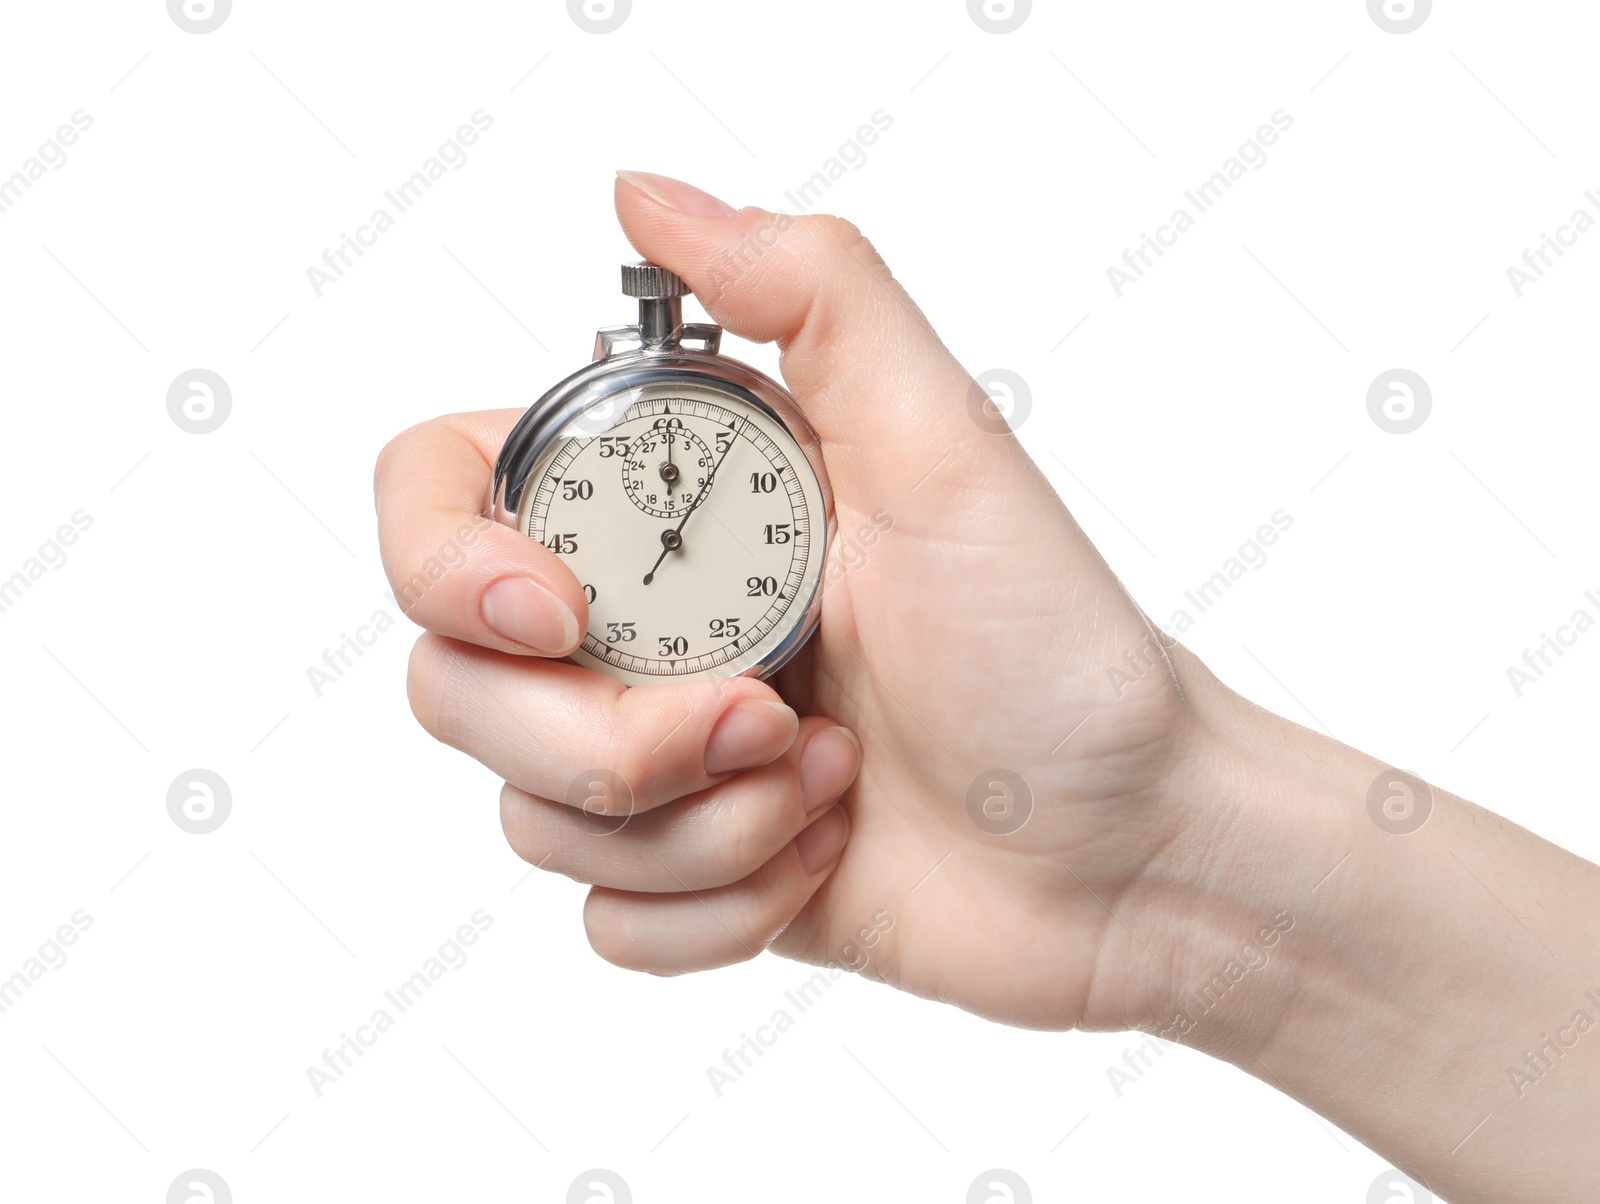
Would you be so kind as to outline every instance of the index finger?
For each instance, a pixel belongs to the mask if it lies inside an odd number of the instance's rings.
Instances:
[[[521,410],[497,410],[444,416],[410,428],[394,438],[380,453],[375,470],[374,487],[382,561],[397,604],[414,621],[430,631],[489,648],[527,655],[564,656],[578,644],[587,623],[587,604],[580,582],[552,552],[516,530],[485,515],[495,458]]]

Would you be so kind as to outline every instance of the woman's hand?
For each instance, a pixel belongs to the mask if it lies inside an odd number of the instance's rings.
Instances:
[[[411,701],[425,728],[504,775],[503,818],[510,843],[529,862],[595,884],[585,914],[591,943],[620,965],[671,973],[741,961],[766,947],[806,962],[839,962],[899,987],[1019,1025],[1125,1027],[1153,1017],[1158,1005],[1149,957],[1126,923],[1196,834],[1198,721],[1184,684],[1215,690],[1189,657],[1159,639],[974,383],[856,229],[840,219],[736,210],[676,180],[624,175],[615,195],[624,230],[643,256],[677,271],[726,330],[782,347],[784,377],[823,443],[839,521],[819,633],[771,687],[749,680],[626,689],[596,672],[548,661],[577,644],[586,613],[580,585],[553,554],[508,528],[484,528],[465,566],[423,593],[409,613],[429,630],[412,658]],[[385,564],[398,592],[482,508],[491,466],[514,412],[445,417],[402,434],[382,455],[376,481]],[[617,774],[637,814],[624,826],[580,813],[593,770]]]
[[[624,174],[615,198],[624,229],[642,255],[679,273],[726,330],[781,345],[784,377],[822,441],[839,517],[819,632],[771,686],[748,679],[636,688],[551,659],[576,645],[587,614],[579,584],[553,554],[509,528],[479,520],[495,455],[515,412],[446,417],[400,435],[379,460],[376,486],[385,565],[411,616],[428,628],[412,659],[411,701],[424,727],[503,774],[502,819],[511,844],[529,862],[594,884],[584,915],[593,947],[620,965],[670,974],[738,961],[766,947],[802,961],[836,964],[1009,1023],[1038,1027],[1143,1028],[1225,1057],[1307,1103],[1460,1204],[1590,1199],[1600,1167],[1591,1132],[1600,1104],[1600,1020],[1600,869],[1466,802],[1411,779],[1409,823],[1383,810],[1395,770],[1259,710],[1219,684],[1185,649],[1157,634],[868,244],[844,221],[735,209],[675,180]],[[429,557],[469,541],[471,553],[452,572],[429,573]],[[598,790],[628,817],[584,813]]]

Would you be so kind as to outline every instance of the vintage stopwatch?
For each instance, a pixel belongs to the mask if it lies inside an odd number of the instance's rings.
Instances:
[[[682,298],[691,291],[675,274],[651,263],[622,266],[622,291],[639,302],[638,324],[600,329],[592,362],[550,389],[522,416],[509,435],[496,464],[490,510],[560,557],[580,580],[589,603],[589,626],[570,659],[633,685],[741,675],[769,676],[798,651],[815,629],[821,610],[824,561],[834,529],[832,496],[819,443],[786,389],[755,369],[719,354],[721,328],[682,322]]]

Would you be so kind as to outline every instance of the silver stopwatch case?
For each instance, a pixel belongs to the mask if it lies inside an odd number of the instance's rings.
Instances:
[[[821,541],[812,536],[808,555],[818,562],[809,597],[791,602],[781,623],[786,633],[757,659],[734,670],[662,675],[662,681],[738,676],[769,677],[801,649],[819,624],[826,577],[826,559],[836,528],[833,496],[818,439],[783,386],[750,366],[720,354],[720,326],[682,323],[682,297],[691,291],[678,276],[656,265],[637,263],[622,266],[622,292],[640,302],[638,323],[599,329],[592,362],[555,385],[536,401],[512,428],[497,460],[489,506],[490,515],[527,533],[534,490],[529,488],[533,474],[557,445],[604,436],[641,388],[663,386],[725,394],[782,425],[802,452],[820,488],[825,516]],[[599,663],[593,667],[635,685],[637,677]]]

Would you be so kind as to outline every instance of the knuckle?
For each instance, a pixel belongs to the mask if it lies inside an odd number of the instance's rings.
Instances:
[[[500,817],[502,830],[511,849],[524,861],[538,865],[557,859],[558,850],[548,838],[548,830],[539,821],[531,804],[531,796],[507,782],[503,784],[500,794]]]
[[[429,583],[420,566],[414,566],[407,562],[410,558],[398,549],[390,547],[383,550],[384,569],[395,603],[406,617],[420,626],[426,626],[417,606],[428,592]]]
[[[406,681],[407,700],[414,716],[422,728],[435,735],[436,696],[434,687],[436,650],[430,637],[425,634],[415,642],[409,656]]]
[[[393,476],[396,462],[403,458],[409,445],[416,437],[417,433],[430,424],[425,422],[411,426],[394,435],[380,450],[375,461],[373,479],[375,501],[381,503],[382,490],[385,483]]]
[[[756,949],[765,949],[781,934],[803,905],[804,899],[797,899],[794,892],[797,880],[803,877],[791,842],[765,863],[754,877],[755,888],[745,924],[747,945]]]
[[[586,925],[586,936],[592,950],[603,960],[622,969],[636,970],[643,968],[634,964],[627,954],[627,949],[615,939],[609,928],[603,925],[591,922]]]
[[[763,925],[749,922],[731,927],[736,939],[724,944],[720,951],[722,955],[718,960],[720,965],[734,965],[752,961],[765,951],[777,934],[777,925],[769,929]]]
[[[881,255],[872,243],[856,225],[845,219],[832,215],[816,215],[803,219],[811,245],[827,260],[850,261],[850,275],[857,275],[863,270],[869,275],[887,285],[893,280],[893,276]]]
[[[768,852],[767,826],[758,813],[759,808],[751,801],[735,799],[728,804],[726,815],[727,838],[720,842],[714,862],[718,878],[725,884],[741,879],[765,862]]]
[[[702,726],[696,720],[702,699],[677,687],[652,687],[629,689],[594,722],[595,746],[610,756],[609,768],[620,775],[632,793],[634,810],[645,810],[669,801],[686,785],[701,777],[701,745],[689,736]]]
[[[383,484],[390,474],[392,462],[396,454],[396,445],[403,436],[394,436],[380,450],[374,462],[373,479],[372,483],[375,505],[381,503],[381,493]]]
[[[800,219],[803,226],[816,242],[832,250],[852,251],[867,241],[861,230],[853,223],[844,218],[829,214],[807,215]]]
[[[637,739],[618,733],[608,737],[600,747],[614,750],[609,756],[601,755],[596,758],[602,768],[609,768],[619,781],[610,784],[608,806],[614,808],[616,813],[635,813],[650,809],[659,801],[652,786],[650,769],[652,759],[649,753],[640,747]]]
[[[627,919],[626,906],[614,902],[598,891],[591,891],[583,913],[586,937],[593,951],[605,961],[622,969],[642,971],[650,969],[659,960],[647,956],[647,946],[639,939],[633,926]]]
[[[786,843],[785,836],[796,823],[801,804],[801,790],[797,767],[781,766],[771,772],[760,774],[743,789],[730,785],[725,814],[726,837],[720,841],[716,866],[723,883],[732,883],[759,871]]]
[[[413,647],[408,664],[407,679],[407,697],[414,715],[423,728],[441,742],[457,746],[459,733],[464,729],[462,714],[464,702],[460,685],[461,675],[457,656],[449,650],[439,637],[425,633]]]

